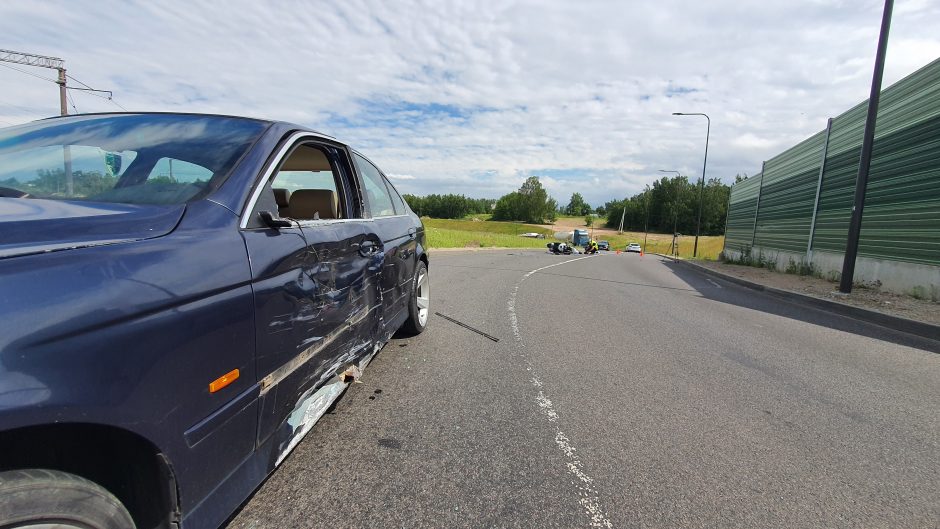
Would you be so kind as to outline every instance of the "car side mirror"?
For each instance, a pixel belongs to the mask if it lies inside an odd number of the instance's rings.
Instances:
[[[291,227],[293,225],[289,220],[276,216],[269,211],[264,210],[259,212],[259,216],[266,226],[273,228]]]

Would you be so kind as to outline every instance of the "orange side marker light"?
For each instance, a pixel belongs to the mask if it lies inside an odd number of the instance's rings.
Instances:
[[[240,373],[238,369],[234,369],[208,384],[210,393],[214,393],[224,388],[239,378]]]

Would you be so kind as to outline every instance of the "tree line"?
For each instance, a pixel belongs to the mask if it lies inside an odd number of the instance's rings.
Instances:
[[[463,195],[451,194],[433,194],[422,197],[406,194],[402,196],[414,212],[420,216],[445,219],[458,219],[470,214],[480,214],[491,213],[492,207],[496,203],[496,199],[477,199],[469,198]]]
[[[114,176],[103,174],[98,171],[92,171],[72,170],[72,195],[67,194],[68,182],[63,168],[57,168],[52,170],[41,169],[37,171],[36,177],[27,179],[22,182],[13,177],[0,181],[0,187],[7,187],[30,193],[35,196],[59,196],[84,197],[91,196],[112,189],[117,181]]]
[[[469,214],[492,213],[492,220],[513,221],[537,224],[553,223],[559,215],[588,216],[595,214],[606,219],[606,227],[618,229],[623,218],[623,229],[629,231],[642,231],[648,227],[650,232],[694,234],[698,215],[699,189],[696,182],[690,182],[687,176],[666,177],[654,182],[643,191],[625,199],[609,201],[602,206],[593,209],[579,192],[574,192],[568,204],[561,206],[547,193],[536,175],[526,179],[521,188],[498,199],[473,199],[453,194],[424,196],[404,195],[405,200],[418,215],[436,218],[461,218]],[[730,187],[716,178],[707,180],[703,193],[701,235],[719,235],[724,233]],[[736,181],[747,177],[738,175]]]
[[[649,186],[642,192],[619,201],[609,201],[602,207],[607,216],[606,227],[618,229],[623,218],[623,229],[631,231],[645,231],[647,224],[650,232],[695,234],[699,207],[699,187],[684,176],[677,176],[671,178],[665,177]],[[719,235],[724,233],[730,187],[716,178],[712,178],[704,185],[702,204],[701,235]],[[736,180],[740,181],[742,177],[738,176]]]
[[[518,221],[538,224],[554,221],[557,217],[558,203],[547,194],[537,177],[528,177],[519,190],[497,199],[472,199],[462,195],[450,194],[441,195],[433,194],[422,197],[408,194],[402,195],[412,210],[420,216],[426,216],[434,218],[454,219],[461,218],[469,214],[479,214],[492,213],[491,220],[510,221]]]

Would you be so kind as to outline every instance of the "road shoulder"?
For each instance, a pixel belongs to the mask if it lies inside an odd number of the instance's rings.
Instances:
[[[767,275],[757,276],[751,274],[746,277],[740,277],[720,268],[721,263],[702,263],[681,259],[676,259],[670,256],[657,254],[664,258],[669,259],[681,265],[708,275],[755,290],[764,292],[777,297],[837,314],[928,339],[940,341],[940,326],[931,321],[938,318],[940,308],[929,307],[926,313],[928,321],[922,321],[873,309],[868,306],[872,303],[871,295],[861,300],[850,296],[845,298],[845,302],[828,299],[815,295],[776,286],[775,276],[783,276],[790,279],[794,276],[768,271]]]

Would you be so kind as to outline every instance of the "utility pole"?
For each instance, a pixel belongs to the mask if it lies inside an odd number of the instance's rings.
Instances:
[[[67,81],[66,70],[64,66],[64,60],[60,58],[33,54],[2,49],[0,49],[0,62],[5,62],[54,69],[58,71],[58,76],[56,82],[59,86],[60,114],[64,116],[68,115],[67,98],[67,89],[66,85]]]
[[[58,70],[58,77],[56,82],[59,86],[60,112],[60,115],[64,116],[68,115],[67,98],[67,90],[66,83],[67,85],[66,70],[62,68]]]
[[[847,295],[852,291],[859,239],[873,147],[877,114],[879,102],[887,44],[893,8],[893,0],[886,0],[885,4],[877,49],[867,115],[863,135],[863,141],[856,183],[856,187],[840,283],[839,291]]]
[[[650,211],[649,204],[649,193],[650,189],[647,184],[644,195],[645,200],[646,218],[644,226],[644,241],[642,249],[643,252],[647,251],[646,248],[647,244],[648,232],[648,224]]]
[[[48,68],[57,70],[58,74],[56,82],[59,86],[60,115],[64,116],[68,115],[67,96],[67,77],[63,59],[55,57],[46,56],[0,49],[0,62],[7,62],[24,65]],[[63,145],[63,157],[64,173],[66,184],[66,192],[69,197],[73,195],[74,187],[72,168],[72,159],[69,145]]]
[[[671,170],[659,170],[660,172],[673,173],[677,174],[677,178],[673,180],[674,186],[674,204],[673,208],[674,218],[673,243],[674,248],[676,248],[676,255],[677,253],[676,243],[677,229],[678,210],[679,200],[679,188],[681,184],[679,180],[682,176],[679,171]]]

